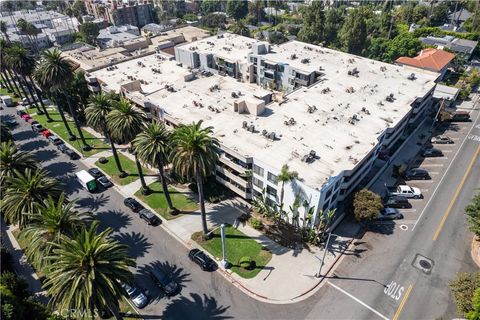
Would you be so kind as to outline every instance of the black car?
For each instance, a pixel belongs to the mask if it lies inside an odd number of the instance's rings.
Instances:
[[[407,198],[403,196],[391,196],[384,201],[384,206],[390,208],[410,208],[411,206],[411,204],[409,203]]]
[[[178,283],[177,283],[161,269],[157,267],[155,267],[150,271],[150,275],[154,282],[164,291],[167,296],[171,296],[178,292],[179,287]]]
[[[441,150],[434,148],[429,148],[427,149],[426,149],[422,152],[422,156],[425,157],[441,157],[443,156],[443,152]]]
[[[77,153],[72,150],[67,148],[64,152],[71,160],[76,160],[80,159],[80,157]]]
[[[113,184],[108,178],[107,178],[103,175],[96,179],[98,183],[104,187],[106,189],[114,185]]]
[[[57,145],[57,149],[63,153],[65,153],[65,151],[69,149],[68,148],[64,143],[59,144]]]
[[[414,168],[407,171],[406,171],[404,176],[405,180],[426,180],[431,179],[431,178],[427,170],[419,168]]]
[[[41,124],[37,123],[33,123],[31,127],[32,131],[39,133],[41,131],[45,129]]]
[[[125,206],[129,207],[132,211],[136,213],[144,209],[145,209],[136,199],[129,197],[124,200],[124,202]]]
[[[61,140],[58,136],[54,135],[50,135],[48,138],[49,141],[53,144],[59,146],[57,145],[63,144],[62,138]]]
[[[139,213],[139,217],[145,221],[150,225],[155,226],[161,223],[161,220],[154,214],[149,210],[147,209],[143,209],[138,212]]]
[[[10,127],[13,127],[19,124],[18,123],[16,120],[12,119],[2,119],[2,122],[6,125]]]
[[[203,271],[210,271],[214,270],[217,266],[217,264],[207,255],[202,251],[198,249],[195,248],[190,251],[188,255],[191,261],[192,261],[199,265]]]
[[[23,115],[27,114],[25,111],[21,110],[17,110],[16,113],[18,115],[21,117]]]
[[[89,170],[88,168],[88,174],[89,172],[91,176],[92,175],[95,178],[99,178],[105,175],[97,168],[90,168]]]

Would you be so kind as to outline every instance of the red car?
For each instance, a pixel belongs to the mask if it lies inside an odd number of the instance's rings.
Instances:
[[[23,121],[27,121],[32,118],[27,114],[25,114],[20,117],[23,119],[25,120]]]
[[[40,134],[44,136],[46,138],[47,138],[53,134],[47,129],[43,129],[45,130],[40,131]]]

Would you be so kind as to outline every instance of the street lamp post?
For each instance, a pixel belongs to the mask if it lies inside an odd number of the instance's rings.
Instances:
[[[321,273],[322,268],[324,264],[325,256],[326,258],[326,253],[327,253],[330,240],[332,233],[330,230],[327,240],[327,241],[325,246],[323,255],[319,269],[318,273],[315,275],[318,279],[319,278],[322,276]]]
[[[228,262],[226,258],[225,243],[225,234],[224,227],[225,229],[225,224],[221,224],[220,228],[221,234],[222,252],[222,259],[220,263],[220,264],[224,269],[227,268],[228,264]]]

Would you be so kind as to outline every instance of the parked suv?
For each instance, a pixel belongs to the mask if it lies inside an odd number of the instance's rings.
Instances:
[[[407,171],[406,171],[404,176],[405,180],[427,180],[431,178],[427,170],[419,168],[414,168]]]
[[[200,266],[203,271],[213,271],[217,266],[215,262],[207,255],[202,251],[198,249],[195,248],[190,251],[188,255],[191,261],[195,262],[196,264]]]
[[[406,197],[400,196],[393,196],[388,198],[384,201],[384,205],[385,207],[394,208],[409,208],[412,206],[411,205]]]
[[[155,226],[156,225],[160,224],[160,222],[161,222],[159,218],[149,210],[147,209],[143,209],[139,211],[139,217],[147,222],[147,224]]]
[[[163,270],[157,267],[151,269],[150,274],[151,277],[154,282],[164,291],[167,296],[171,296],[177,293],[179,287],[178,283],[177,283],[171,279],[171,277],[166,274]]]
[[[145,208],[135,199],[130,197],[129,197],[124,200],[124,205],[131,209],[132,211],[136,213],[140,211]]]

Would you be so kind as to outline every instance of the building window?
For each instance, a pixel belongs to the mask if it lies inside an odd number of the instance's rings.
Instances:
[[[284,70],[284,65],[278,65],[277,67],[279,72],[282,72],[283,74]]]
[[[335,190],[338,189],[338,188],[340,184],[340,180],[338,181],[336,182],[338,183],[336,183],[334,188]]]
[[[332,189],[328,190],[328,192],[326,194],[325,199],[328,199],[332,193]]]
[[[253,167],[253,171],[258,175],[263,177],[264,175],[264,169],[254,164]]]
[[[275,184],[277,184],[277,176],[275,175],[270,172],[269,171],[267,177],[268,181],[269,181]]]
[[[253,177],[253,179],[252,180],[254,185],[262,189],[263,187],[263,181],[257,178]]]
[[[267,184],[267,188],[266,190],[269,195],[276,196],[277,194],[277,190],[274,188],[268,185]]]
[[[329,207],[330,202],[328,200],[323,207],[323,210],[324,212],[327,211],[327,210]]]

